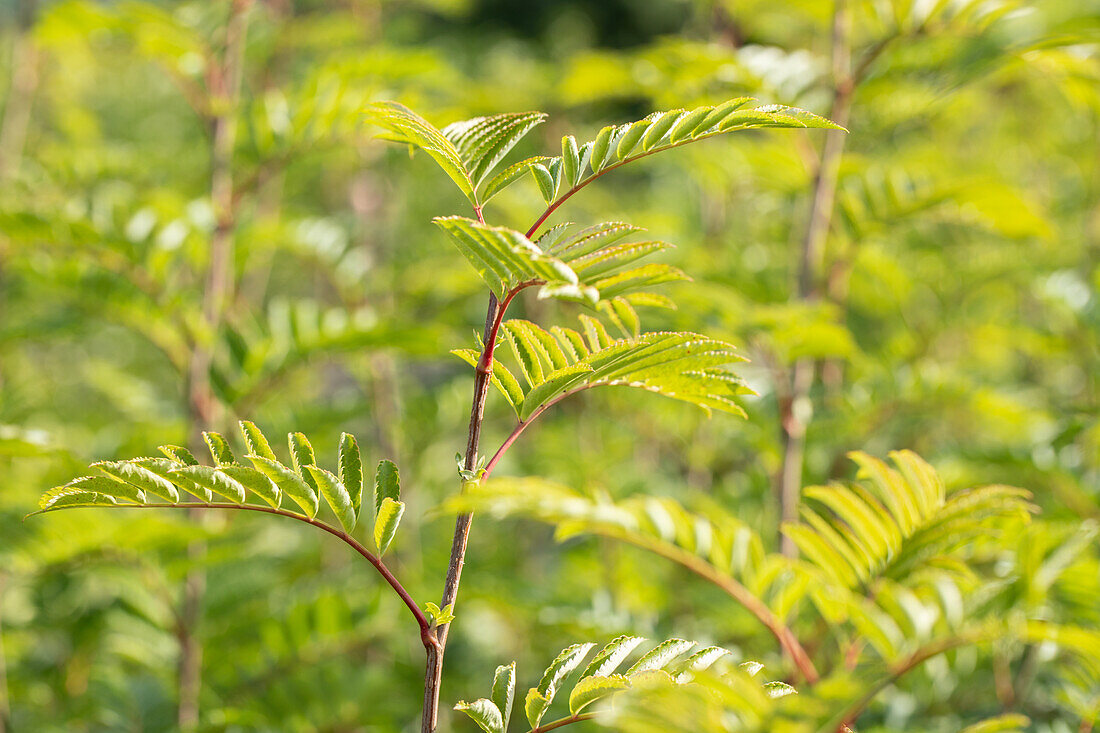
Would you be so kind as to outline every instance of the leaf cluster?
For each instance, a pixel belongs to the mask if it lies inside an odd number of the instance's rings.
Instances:
[[[289,466],[279,460],[263,432],[251,421],[239,422],[248,465],[239,461],[226,438],[217,432],[203,432],[214,465],[202,465],[188,449],[173,445],[159,446],[163,457],[148,457],[92,463],[101,474],[78,477],[45,493],[39,501],[39,514],[82,506],[112,506],[248,508],[295,514],[315,522],[324,498],[346,536],[354,531],[362,516],[364,472],[357,438],[347,433],[341,434],[336,472],[318,466],[312,445],[302,432],[288,433]],[[382,459],[376,467],[372,502],[368,496],[368,515],[373,517],[373,540],[379,556],[386,552],[395,535],[406,505],[400,500],[399,472],[394,462]]]

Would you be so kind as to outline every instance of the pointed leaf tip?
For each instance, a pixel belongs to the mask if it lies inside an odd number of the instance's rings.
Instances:
[[[525,711],[529,722],[533,728],[537,728],[543,716],[555,697],[558,687],[563,679],[579,665],[596,644],[590,642],[571,645],[563,649],[546,670],[537,688],[530,689],[525,700]]]
[[[495,672],[491,696],[493,701],[502,713],[504,730],[507,730],[513,705],[515,688],[515,661],[508,665],[498,666]]]
[[[252,462],[256,469],[265,475],[279,489],[280,493],[291,497],[304,511],[307,516],[311,518],[315,517],[319,507],[319,497],[316,491],[292,470],[281,464],[261,456],[249,455],[248,459]]]
[[[397,502],[400,497],[400,478],[398,468],[393,461],[383,459],[378,464],[376,469],[374,491],[374,501],[375,515],[377,516],[385,499],[389,498]]]
[[[277,460],[266,437],[252,421],[241,420],[239,424],[248,454],[261,456],[270,460]]]
[[[356,518],[360,515],[364,480],[361,454],[355,437],[348,433],[342,433],[339,446],[339,480],[345,487],[350,497]]]

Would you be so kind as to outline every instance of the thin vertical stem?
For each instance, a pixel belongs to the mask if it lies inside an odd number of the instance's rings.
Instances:
[[[0,623],[0,733],[5,733],[7,722],[10,718],[10,707],[7,680],[7,670],[6,659],[3,641],[3,630],[2,623]],[[0,611],[2,611],[4,594],[7,586],[8,574],[0,574]]]
[[[216,224],[211,240],[203,301],[203,333],[199,333],[187,374],[188,404],[192,427],[191,445],[196,451],[202,447],[201,431],[218,427],[224,419],[224,410],[214,395],[210,377],[216,339],[233,286],[233,240],[236,223],[236,207],[232,164],[247,26],[247,12],[253,0],[233,0],[226,28],[224,56],[221,64],[212,67],[208,80],[212,114],[209,119],[212,134],[210,193]],[[177,634],[180,650],[178,667],[179,697],[177,722],[181,731],[192,731],[198,728],[202,665],[202,647],[197,633],[205,588],[205,573],[196,565],[185,577]],[[195,542],[187,550],[193,565],[206,552],[203,543]]]
[[[483,334],[484,350],[482,361],[489,360],[490,368],[476,370],[464,465],[466,470],[473,470],[476,464],[486,399],[490,380],[492,352],[495,346],[495,334],[500,314],[503,310],[495,295],[490,294]],[[436,632],[438,645],[427,647],[422,733],[432,733],[436,728],[438,720],[438,708],[444,652],[450,624],[439,626]],[[449,564],[440,607],[445,608],[456,600],[461,577],[472,519],[472,513],[465,513],[457,516]]]
[[[820,298],[818,287],[824,263],[824,251],[833,215],[839,169],[846,138],[844,131],[830,130],[826,135],[820,162],[814,183],[812,203],[800,253],[797,299],[812,303]],[[794,364],[788,397],[781,406],[781,425],[783,434],[784,456],[777,489],[782,523],[796,521],[802,477],[806,430],[812,415],[810,392],[814,381],[815,361],[804,357]],[[832,47],[834,95],[830,118],[841,127],[847,126],[854,86],[851,70],[848,11],[845,0],[836,0],[834,8]],[[780,534],[781,552],[790,556],[797,551],[789,538]]]
[[[223,63],[211,71],[209,82],[213,113],[209,120],[212,132],[210,195],[216,223],[211,239],[203,302],[203,320],[206,332],[200,335],[192,356],[189,378],[189,399],[192,415],[199,423],[196,430],[203,425],[217,425],[221,418],[221,407],[213,395],[209,372],[213,357],[213,344],[232,290],[233,235],[236,224],[236,207],[234,202],[232,161],[236,129],[236,110],[239,99],[247,20],[246,11],[252,0],[234,0],[226,31],[226,45]]]
[[[22,156],[31,114],[33,98],[38,85],[38,51],[31,32],[35,13],[36,0],[21,0],[19,7],[18,31],[15,36],[12,47],[10,88],[0,122],[0,179],[4,179],[13,172]]]
[[[38,85],[38,54],[31,32],[34,21],[36,1],[32,0],[20,0],[18,26],[12,48],[10,88],[0,121],[0,181],[5,180],[15,169],[22,156],[34,95]],[[7,667],[3,636],[2,618],[0,618],[0,733],[6,732],[10,718],[10,706],[7,679]],[[9,577],[5,571],[0,576],[0,613],[2,613],[4,597]]]

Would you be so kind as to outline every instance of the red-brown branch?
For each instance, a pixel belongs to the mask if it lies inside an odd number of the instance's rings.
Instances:
[[[420,627],[422,640],[426,646],[430,643],[425,637],[430,635],[431,624],[416,602],[380,558],[347,533],[322,521],[284,509],[255,505],[238,504],[229,502],[180,502],[175,503],[118,504],[110,506],[111,509],[146,509],[169,508],[194,510],[211,509],[220,509],[259,512],[294,519],[318,528],[338,538],[351,547],[370,563],[402,600]],[[85,508],[104,508],[103,505],[75,505],[49,510],[56,511]],[[44,512],[34,512],[31,516]]]

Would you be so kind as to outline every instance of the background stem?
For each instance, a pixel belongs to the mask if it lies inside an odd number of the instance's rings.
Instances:
[[[22,156],[31,114],[33,100],[38,84],[38,51],[31,31],[34,21],[37,0],[20,0],[18,7],[18,30],[12,42],[10,85],[0,122],[0,180],[5,179],[15,170]]]
[[[203,302],[204,333],[199,334],[188,369],[187,379],[192,453],[203,449],[202,430],[217,430],[224,419],[224,410],[213,393],[210,376],[216,340],[233,287],[233,241],[236,219],[232,164],[247,26],[247,12],[252,0],[233,0],[227,25],[224,57],[221,64],[213,67],[208,79],[212,113],[209,121],[212,136],[210,194],[217,224],[211,238]],[[181,731],[192,731],[198,728],[200,708],[202,649],[197,630],[202,617],[202,602],[205,589],[205,572],[198,564],[205,552],[205,543],[193,542],[187,547],[191,566],[184,581],[177,633],[179,648],[178,676],[179,694],[177,722]]]
[[[812,203],[800,253],[797,298],[804,302],[814,302],[820,298],[818,288],[824,261],[824,250],[833,214],[839,169],[847,133],[832,129],[827,134],[814,183]],[[788,397],[780,407],[783,445],[783,462],[777,485],[781,522],[797,522],[805,446],[805,433],[812,415],[810,392],[814,381],[815,359],[803,358],[794,363]],[[838,125],[847,127],[854,85],[850,70],[849,19],[845,0],[835,0],[832,46],[834,86],[834,99],[829,117]],[[792,541],[780,532],[779,539],[782,554],[792,556],[797,552]]]

